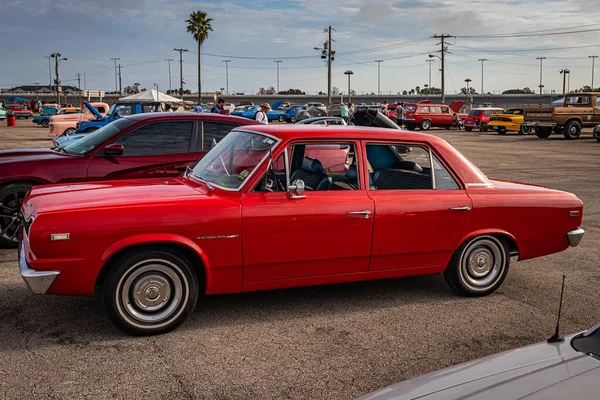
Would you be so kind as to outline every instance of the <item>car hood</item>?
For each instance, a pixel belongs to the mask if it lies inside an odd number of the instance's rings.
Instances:
[[[95,107],[88,102],[86,101],[84,101],[85,106],[89,109],[92,114],[99,120],[101,120],[104,118]]]
[[[55,160],[66,157],[71,157],[74,155],[63,154],[47,148],[35,148],[33,149],[24,149],[4,150],[0,150],[0,164],[4,164],[16,162],[25,162],[47,160]]]
[[[199,186],[192,183],[188,184],[183,179],[171,179],[157,178],[153,179],[123,180],[119,181],[105,181],[71,184],[58,184],[33,187],[24,206],[25,214],[27,216],[34,212],[38,214],[75,210],[79,211],[99,208],[126,207],[136,206],[141,207],[159,202],[167,202],[180,201],[188,196],[197,198],[205,192],[204,186]]]
[[[530,400],[580,398],[596,398],[600,387],[600,361],[574,350],[569,343],[574,335],[566,338],[564,342],[557,344],[542,343],[517,349],[461,364],[405,381],[399,384],[388,387],[360,398],[362,400],[403,400],[407,399],[440,400],[464,399],[477,400],[500,400],[523,399]]]
[[[458,100],[450,103],[448,107],[454,112],[458,113],[461,108],[463,107],[466,102],[462,100]]]

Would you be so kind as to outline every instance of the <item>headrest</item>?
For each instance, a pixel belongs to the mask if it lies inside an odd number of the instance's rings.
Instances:
[[[345,178],[349,180],[357,180],[358,176],[357,172],[357,168],[356,165],[350,165],[348,168],[348,169],[345,174]]]
[[[403,169],[410,170],[418,172],[423,172],[423,170],[421,166],[417,164],[413,161],[401,161],[397,163],[397,168],[399,169]]]
[[[305,157],[303,160],[301,167],[304,171],[312,173],[316,173],[319,172],[325,174],[325,170],[321,162],[318,160],[314,158],[310,157]]]
[[[367,156],[370,163],[373,169],[376,170],[384,168],[390,168],[394,166],[398,162],[398,158],[394,155],[391,149],[386,145],[367,145]]]

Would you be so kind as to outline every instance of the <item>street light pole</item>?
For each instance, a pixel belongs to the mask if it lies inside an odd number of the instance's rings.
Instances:
[[[172,90],[171,75],[171,69],[170,64],[171,66],[171,61],[174,61],[174,59],[169,59],[171,58],[164,60],[168,62],[169,81],[169,94]]]
[[[50,91],[52,86],[51,68],[51,56],[44,56],[44,58],[47,58],[49,62],[49,79]]]
[[[376,63],[378,63],[378,95],[382,94],[381,93],[380,88],[380,64],[385,60],[375,60]]]
[[[277,94],[279,94],[279,64],[283,61],[281,60],[275,60],[272,62],[275,62],[277,67],[277,83],[276,88],[277,86]]]
[[[222,60],[222,62],[224,62],[226,66],[226,93],[228,96],[228,64],[232,61],[228,59],[229,60]]]
[[[431,89],[431,66],[432,64],[430,63],[434,62],[434,60],[430,58],[425,61],[429,64],[429,80],[428,85],[430,91]]]
[[[591,91],[594,91],[594,75],[595,59],[599,57],[598,55],[592,55],[587,57],[592,59],[592,66],[591,83]]]
[[[472,80],[470,78],[466,78],[468,79],[465,79],[466,84],[466,88],[467,100],[468,98],[470,105],[470,109],[472,105],[472,100],[469,100],[471,96],[470,95],[469,84]]]
[[[55,59],[55,66],[56,84],[56,88],[57,104],[60,105],[61,103],[60,99],[61,95],[60,77],[59,66],[60,61],[66,61],[69,59],[65,58],[61,58],[61,53],[53,53],[49,56]]]
[[[348,103],[351,103],[351,85],[350,81],[351,79],[351,75],[353,75],[353,71],[351,70],[347,70],[343,73],[348,76]]]
[[[115,68],[115,92],[118,91],[118,85],[117,68],[117,61],[121,59],[119,58],[110,58],[110,60],[114,60]]]
[[[561,71],[560,69],[560,74],[564,75],[563,76],[563,97],[565,97],[566,93],[566,82],[567,78],[566,77],[568,73],[570,77],[570,70],[568,69],[562,69]]]
[[[484,62],[488,60],[486,59],[478,59],[478,61],[480,61],[482,65],[481,70],[481,95],[485,94],[484,93]]]
[[[540,90],[540,95],[542,95],[542,88],[544,87],[542,81],[542,76],[543,72],[542,65],[544,59],[546,59],[546,57],[538,57],[535,59],[540,60],[540,86],[539,84]]]

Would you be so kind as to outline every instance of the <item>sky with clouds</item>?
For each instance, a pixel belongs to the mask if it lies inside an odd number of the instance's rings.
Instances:
[[[48,60],[43,58],[54,51],[69,59],[61,64],[61,79],[65,85],[76,84],[76,74],[85,72],[87,89],[115,90],[113,57],[120,57],[124,87],[137,82],[150,89],[156,82],[162,92],[169,88],[168,63],[164,60],[171,58],[172,88],[179,86],[179,55],[172,48],[186,48],[191,51],[184,53],[183,74],[187,89],[197,88],[197,45],[186,31],[185,21],[193,10],[204,10],[212,19],[213,31],[202,48],[203,90],[213,91],[225,86],[225,64],[221,61],[229,58],[229,92],[249,92],[276,85],[276,59],[280,59],[280,89],[297,88],[310,92],[327,91],[327,68],[314,47],[322,47],[326,37],[324,28],[332,25],[336,58],[333,64],[333,85],[346,91],[348,78],[343,74],[348,68],[353,71],[352,88],[359,92],[377,91],[377,59],[381,59],[381,91],[395,93],[429,83],[427,56],[439,50],[438,41],[429,37],[435,34],[451,34],[458,37],[449,40],[451,53],[447,59],[447,92],[459,91],[467,77],[479,92],[481,81],[481,58],[489,59],[484,64],[485,92],[527,87],[538,90],[540,67],[536,57],[545,56],[543,82],[547,90],[562,91],[561,68],[571,68],[571,89],[591,84],[591,55],[600,54],[600,40],[593,24],[600,14],[600,0],[507,0],[503,2],[480,0],[389,0],[385,1],[267,0],[239,1],[142,0],[0,0],[0,31],[2,55],[0,59],[0,88],[38,82],[48,84]],[[591,30],[587,33],[523,37],[476,38],[480,35],[564,29],[564,33],[573,30]],[[432,86],[440,87],[439,60],[432,67]]]

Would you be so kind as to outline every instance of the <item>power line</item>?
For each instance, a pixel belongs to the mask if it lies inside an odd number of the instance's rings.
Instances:
[[[531,37],[532,36],[547,36],[564,35],[573,34],[586,33],[600,31],[600,28],[595,28],[595,29],[573,30],[575,31],[557,32],[535,33],[526,33],[504,34],[475,35],[469,35],[457,36],[458,38],[467,39],[483,39],[506,38]]]

